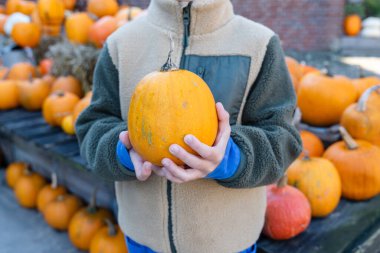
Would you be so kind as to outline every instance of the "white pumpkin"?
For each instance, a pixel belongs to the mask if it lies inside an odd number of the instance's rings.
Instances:
[[[4,25],[4,30],[7,35],[10,35],[12,31],[13,27],[16,23],[24,22],[29,23],[31,22],[31,18],[28,16],[18,12],[11,14],[6,21]]]

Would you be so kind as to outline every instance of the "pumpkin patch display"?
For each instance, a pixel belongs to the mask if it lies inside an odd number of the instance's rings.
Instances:
[[[37,5],[39,16],[43,24],[48,25],[57,25],[55,26],[61,25],[64,19],[64,15],[65,9],[64,2],[61,0],[38,0]]]
[[[100,18],[106,16],[111,15],[115,15],[117,12],[119,7],[117,1],[115,0],[88,0],[87,6],[87,10],[88,12],[93,14]]]
[[[43,210],[43,215],[46,222],[52,227],[58,230],[67,230],[71,220],[74,215],[83,205],[81,200],[75,196],[68,194],[64,194],[58,196],[53,200],[47,203]]]
[[[39,79],[33,79],[29,81],[23,81],[18,83],[19,93],[19,100],[21,105],[26,109],[32,111],[41,109],[44,101],[49,95],[51,89],[49,83],[46,82],[41,79],[37,78]]]
[[[42,213],[47,204],[55,199],[60,195],[66,194],[66,189],[62,186],[58,186],[58,183],[57,176],[54,172],[52,175],[52,179],[51,184],[44,186],[39,193],[37,199],[37,209]]]
[[[0,110],[5,110],[12,109],[18,107],[19,103],[19,90],[17,84],[17,82],[12,80],[0,80]]]
[[[337,170],[329,160],[323,158],[306,156],[293,162],[288,169],[287,172],[289,184],[295,187],[305,194],[310,203],[313,217],[325,217],[335,210],[339,202],[341,195],[341,184],[340,177]]]
[[[6,169],[5,174],[5,179],[8,186],[13,189],[16,184],[17,180],[23,175],[24,171],[25,170],[29,167],[28,166],[26,163],[22,162],[13,162],[15,163],[11,163]]]
[[[360,16],[355,14],[351,15],[349,15],[345,17],[344,22],[344,31],[347,36],[356,36],[360,33],[362,26],[362,21]]]
[[[325,75],[321,73],[311,73],[302,78],[298,91],[298,105],[302,113],[302,121],[311,125],[318,126],[327,126],[339,123],[342,114],[347,107],[356,101],[357,97],[357,92],[351,81],[349,79],[341,77],[334,77],[330,75]]]
[[[340,127],[340,130],[343,140],[332,145],[326,150],[324,157],[330,160],[335,166],[339,172],[342,184],[342,196],[348,199],[355,200],[367,200],[377,195],[380,191],[380,148],[364,140],[353,140],[345,128]]]
[[[265,222],[263,232],[265,235],[275,240],[286,240],[294,237],[306,230],[310,223],[311,219],[311,208],[307,199],[303,193],[296,188],[287,185],[287,179],[285,175],[277,185],[273,185],[267,186],[267,207],[265,217]]]
[[[39,191],[46,185],[46,181],[42,176],[27,169],[23,171],[23,174],[17,181],[14,188],[15,192],[15,195],[18,202],[21,206],[28,208],[35,208],[37,204],[37,199]]]
[[[194,153],[184,142],[184,138],[187,134],[191,134],[198,138],[201,142],[211,146],[214,142],[216,137],[218,126],[218,121],[214,98],[207,84],[198,75],[186,70],[172,70],[169,68],[162,71],[150,73],[139,82],[135,90],[131,100],[128,116],[128,127],[131,144],[136,151],[146,160],[156,165],[161,166],[161,160],[166,157],[172,159],[176,164],[180,165],[184,164],[179,160],[169,153],[169,146],[174,143],[180,145],[189,152]]]
[[[29,80],[31,76],[32,77],[35,77],[36,75],[36,71],[35,67],[31,64],[27,62],[21,62],[13,65],[10,70],[8,75],[8,79],[15,80]]]
[[[105,219],[107,226],[100,229],[95,235],[91,241],[90,248],[90,253],[128,253],[124,237],[124,235],[118,226],[113,224],[109,219]]]
[[[91,241],[95,235],[101,228],[105,226],[104,219],[108,219],[113,220],[112,215],[108,210],[101,208],[96,207],[96,197],[95,199],[96,192],[94,192],[90,203],[88,207],[83,208],[75,214],[70,222],[68,230],[70,240],[73,244],[73,245],[82,250],[89,250]]]
[[[300,133],[303,145],[303,150],[307,150],[308,155],[312,157],[320,157],[323,155],[324,151],[324,147],[322,142],[320,138],[313,133],[305,130],[301,130]],[[305,155],[305,152],[302,152],[301,157]]]
[[[72,113],[75,106],[79,101],[79,97],[71,93],[62,91],[57,91],[48,96],[45,100],[43,104],[42,111],[43,116],[47,123],[52,126],[61,126],[62,121],[64,117]]]
[[[370,104],[369,105],[368,100],[373,92],[380,90],[380,85],[378,85],[368,89],[362,96],[359,101],[359,102],[348,107],[344,112],[341,119],[341,125],[346,128],[350,135],[356,139],[367,140],[367,141],[380,147],[380,107],[376,105]]]
[[[65,27],[66,35],[70,42],[81,44],[84,44],[88,42],[89,38],[89,31],[94,22],[90,17],[88,14],[83,12],[84,13],[76,13],[71,15],[66,19],[65,23]]]
[[[83,93],[80,81],[74,77],[72,76],[63,76],[59,77],[54,81],[51,92],[63,91],[72,93],[79,97],[82,97]]]
[[[89,41],[95,45],[96,47],[101,48],[108,37],[110,35],[117,29],[117,20],[115,17],[111,16],[104,16],[98,20],[93,24],[91,26],[89,30]]]

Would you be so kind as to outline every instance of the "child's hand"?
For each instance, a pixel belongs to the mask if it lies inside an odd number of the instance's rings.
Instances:
[[[128,150],[134,167],[137,179],[141,181],[144,181],[148,179],[152,173],[152,169],[158,169],[159,167],[153,165],[149,162],[145,161],[143,161],[142,157],[133,149],[129,139],[129,136],[128,131],[124,131],[120,133],[119,138],[120,140]]]
[[[222,160],[230,137],[231,129],[229,122],[229,113],[226,111],[221,103],[217,103],[216,106],[219,122],[217,137],[213,147],[211,147],[199,141],[195,136],[189,135],[185,136],[185,143],[200,155],[192,155],[180,146],[175,144],[170,146],[169,151],[175,156],[184,162],[190,168],[184,169],[184,167],[178,166],[171,160],[167,158],[162,160],[163,168],[148,166],[147,167],[152,169],[155,173],[166,178],[171,181],[177,183],[182,183],[191,181],[206,177],[210,173],[215,170]]]

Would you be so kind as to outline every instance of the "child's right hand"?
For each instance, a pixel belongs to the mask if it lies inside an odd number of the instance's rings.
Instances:
[[[155,169],[159,169],[159,167],[155,166],[149,162],[148,161],[144,161],[140,155],[134,150],[130,142],[129,137],[128,131],[124,131],[120,133],[119,138],[120,140],[128,150],[134,167],[137,179],[141,181],[146,181],[151,175],[153,170]]]

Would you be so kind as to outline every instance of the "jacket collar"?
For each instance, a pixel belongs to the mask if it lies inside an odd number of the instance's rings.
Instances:
[[[218,29],[231,20],[234,14],[232,5],[230,0],[196,0],[192,2],[191,10],[191,14],[190,35],[200,35],[210,33]],[[179,35],[182,35],[183,31],[183,9],[177,0],[152,0],[148,9],[147,17],[150,22],[164,29]]]

